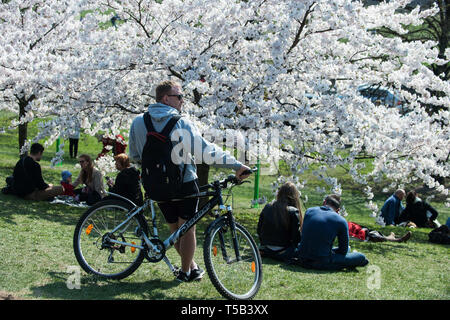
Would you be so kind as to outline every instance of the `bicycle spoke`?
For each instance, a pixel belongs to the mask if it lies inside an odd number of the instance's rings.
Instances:
[[[127,219],[128,208],[118,204],[121,202],[113,201],[107,202],[113,204],[119,203],[116,205],[106,205],[98,207],[86,212],[84,219],[75,235],[74,244],[78,261],[86,271],[96,273],[106,277],[119,278],[126,274],[135,270],[136,266],[142,262],[143,256],[141,249],[129,246],[127,244],[138,244],[142,245],[142,240],[136,236],[135,231],[138,228],[142,228],[136,216],[132,218],[116,232],[112,233],[115,227]],[[120,241],[125,244],[118,244],[108,241],[108,239]]]
[[[240,259],[236,258],[236,252],[231,232],[221,232],[220,227],[207,236],[205,244],[205,263],[209,274],[213,283],[224,296],[235,299],[247,299],[252,297],[258,291],[261,280],[260,258],[256,246],[247,231],[242,228],[242,226],[236,225],[236,236]]]

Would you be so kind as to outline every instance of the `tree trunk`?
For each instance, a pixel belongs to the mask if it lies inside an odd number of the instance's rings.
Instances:
[[[27,135],[28,123],[27,122],[19,124],[18,131],[19,152],[25,143],[27,139]],[[28,100],[24,99],[26,98],[22,98],[20,99],[19,100],[19,121],[25,114],[25,109],[28,104]]]
[[[19,107],[19,121],[26,113],[26,108],[30,102],[31,102],[37,97],[33,94],[31,94],[27,99],[24,93],[23,93],[19,96],[20,95],[15,95],[15,96],[18,101]],[[22,124],[19,124],[18,129],[19,149],[19,153],[20,151],[24,145],[27,139],[27,136],[28,122],[26,122]],[[28,155],[27,151],[24,155]]]

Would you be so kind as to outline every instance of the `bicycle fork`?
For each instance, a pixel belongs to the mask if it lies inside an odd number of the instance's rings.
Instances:
[[[228,263],[226,264],[231,264],[242,260],[239,249],[238,241],[237,237],[235,224],[235,220],[232,214],[231,207],[227,207],[227,212],[226,216],[230,230],[231,234],[233,247],[236,258],[237,259],[231,259],[233,258],[229,257],[227,252],[226,247],[225,241],[222,229],[219,229],[218,233],[221,251],[223,256],[223,259]]]

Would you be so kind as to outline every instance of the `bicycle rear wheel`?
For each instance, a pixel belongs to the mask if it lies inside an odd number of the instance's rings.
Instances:
[[[239,250],[240,260],[236,259],[236,254],[231,231],[227,221],[223,220],[210,230],[206,237],[204,244],[204,259],[206,268],[209,276],[213,284],[223,297],[234,300],[251,299],[256,295],[260,287],[262,279],[262,266],[260,254],[255,242],[247,230],[242,226],[235,222],[236,238]]]
[[[147,234],[148,228],[147,223],[141,214],[136,215],[116,232],[112,233],[110,232],[127,218],[127,213],[132,209],[131,205],[119,200],[107,200],[98,203],[87,210],[80,219],[75,229],[73,243],[75,255],[79,264],[87,273],[94,274],[104,278],[115,279],[122,279],[132,274],[140,265],[144,258],[144,250],[124,245],[113,243],[104,239],[111,239],[127,243],[135,244],[143,246],[143,242],[140,236],[141,231]]]

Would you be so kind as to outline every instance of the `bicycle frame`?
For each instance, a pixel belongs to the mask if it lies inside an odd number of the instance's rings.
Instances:
[[[212,198],[199,210],[176,231],[170,235],[167,239],[163,241],[164,247],[166,251],[170,248],[187,232],[196,224],[213,208],[217,205],[219,205],[219,210],[227,212],[227,215],[232,215],[231,207],[224,207],[221,190],[220,188],[213,192],[209,191],[200,192],[196,194],[189,195],[180,199],[174,199],[170,201],[181,201],[185,199],[207,197],[212,196]],[[123,227],[135,216],[150,207],[153,231],[153,236],[158,237],[158,231],[156,223],[156,213],[154,207],[154,200],[148,199],[142,206],[133,208],[127,215],[129,216],[111,231],[111,233],[115,233]],[[221,244],[221,248],[224,257],[229,264],[241,260],[239,252],[233,217],[230,220],[230,226],[232,233],[233,243],[236,255],[236,260],[231,260],[225,251],[224,240],[222,234],[219,235]],[[159,251],[143,231],[142,233],[142,237],[149,249],[151,251],[159,253]],[[108,239],[109,242],[121,245],[137,248],[143,250],[143,246],[124,242],[113,239]],[[165,255],[162,259],[168,266],[171,271],[175,273],[176,269]]]

